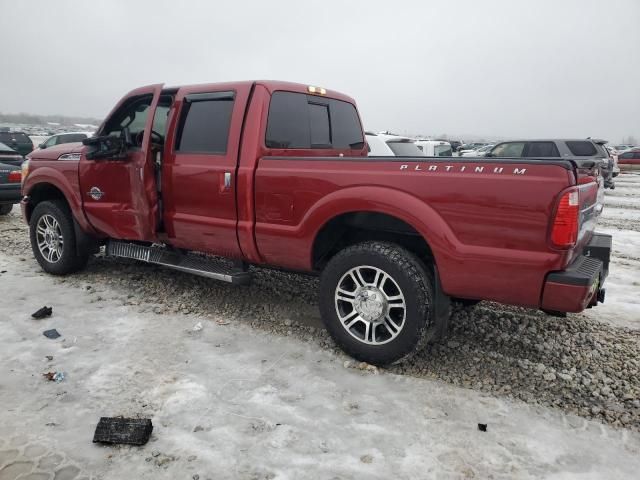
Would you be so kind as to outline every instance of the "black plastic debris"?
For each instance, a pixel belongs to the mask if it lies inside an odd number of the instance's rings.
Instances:
[[[486,432],[487,430],[487,424],[478,423],[478,430],[480,430],[482,432]]]
[[[43,335],[48,338],[51,339],[56,339],[60,337],[61,336],[57,330],[55,329],[51,329],[43,332]]]
[[[94,434],[93,443],[121,444],[142,445],[147,443],[153,430],[153,426],[150,419],[137,419],[125,418],[101,417]]]
[[[42,319],[46,317],[48,317],[52,315],[52,307],[50,307],[44,306],[32,314],[32,318],[37,319]]]

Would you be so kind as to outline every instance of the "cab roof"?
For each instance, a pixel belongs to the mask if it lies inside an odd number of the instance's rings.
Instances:
[[[175,87],[165,87],[162,91],[175,90],[187,87],[192,88],[202,88],[206,89],[207,87],[216,88],[223,86],[227,88],[241,87],[239,86],[249,87],[255,84],[262,86],[270,93],[280,90],[319,96],[320,97],[326,97],[340,100],[355,104],[355,100],[351,97],[336,91],[327,89],[324,86],[315,84],[306,84],[282,81],[274,80],[252,80],[247,81],[241,81],[183,85]],[[325,89],[326,94],[315,94],[310,92],[308,88],[312,86],[315,87]]]

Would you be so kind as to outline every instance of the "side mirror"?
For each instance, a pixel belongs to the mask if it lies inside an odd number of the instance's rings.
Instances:
[[[115,160],[123,160],[127,158],[127,147],[121,138],[110,136],[103,136],[99,137],[83,138],[82,144],[91,148],[86,153],[86,158],[90,160],[108,159]]]
[[[494,157],[494,154],[490,152],[487,152],[485,155],[485,157]]]
[[[40,144],[39,143],[38,148],[43,149],[47,148],[46,146],[46,142],[44,142]]]

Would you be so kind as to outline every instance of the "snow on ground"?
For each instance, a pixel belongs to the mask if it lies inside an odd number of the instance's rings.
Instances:
[[[617,429],[552,410],[488,396],[439,382],[348,368],[333,354],[289,337],[268,335],[238,324],[225,324],[222,318],[142,313],[121,303],[123,294],[102,286],[93,291],[71,287],[41,273],[34,264],[0,254],[0,293],[2,299],[0,349],[0,460],[0,479],[15,478],[21,472],[44,472],[31,478],[74,478],[129,479],[224,478],[289,479],[312,478],[633,478],[640,467],[640,433]],[[150,416],[155,426],[151,442],[143,447],[105,447],[90,443],[99,416]],[[32,320],[29,314],[45,304],[54,305],[54,314],[50,319]],[[58,384],[46,381],[40,374],[53,370],[65,371],[66,379]],[[57,328],[63,337],[53,341],[43,337],[43,330]],[[478,422],[489,424],[486,434],[477,430]],[[199,332],[190,331],[199,320],[205,327]]]
[[[602,212],[601,218],[608,219],[612,219],[631,220],[635,222],[640,223],[640,209],[619,208],[615,208],[609,207],[605,202],[605,206]]]
[[[605,321],[616,326],[622,326],[640,330],[640,232],[603,227],[597,227],[599,232],[613,235],[613,249],[609,275],[605,281],[606,295],[605,302],[594,309],[586,310],[584,314],[589,317],[601,321]]]
[[[605,209],[614,208],[628,207],[633,208],[640,208],[640,198],[636,195],[634,196],[630,194],[628,195],[606,196]]]

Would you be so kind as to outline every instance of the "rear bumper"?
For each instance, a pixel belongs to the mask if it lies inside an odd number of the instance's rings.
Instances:
[[[548,274],[544,285],[541,309],[552,312],[578,312],[604,301],[604,290],[603,286],[608,273],[612,239],[611,235],[600,234],[596,233],[580,255],[563,271],[552,272]]]
[[[8,184],[6,185],[0,185],[0,204],[15,204],[20,202],[21,198],[21,184]]]

